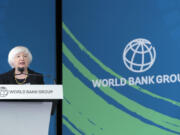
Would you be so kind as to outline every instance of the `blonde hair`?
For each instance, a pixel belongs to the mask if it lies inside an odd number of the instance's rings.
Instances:
[[[32,55],[28,48],[27,48],[23,46],[17,46],[12,49],[10,51],[8,55],[8,62],[11,67],[14,68],[13,62],[14,64],[14,58],[17,54],[22,52],[26,54],[27,54],[29,61],[29,65],[32,61]]]

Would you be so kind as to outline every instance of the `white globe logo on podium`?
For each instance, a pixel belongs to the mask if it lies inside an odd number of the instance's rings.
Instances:
[[[6,97],[8,94],[8,90],[4,87],[0,87],[0,97]]]
[[[154,47],[152,46],[150,41],[146,39],[140,38],[136,39],[135,39],[129,42],[126,46],[123,53],[123,60],[125,65],[130,71],[139,73],[144,72],[151,68],[155,61],[156,57],[156,52]]]

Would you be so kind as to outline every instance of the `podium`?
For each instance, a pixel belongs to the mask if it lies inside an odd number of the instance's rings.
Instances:
[[[5,135],[48,135],[48,131],[49,127],[51,113],[52,107],[52,103],[55,101],[63,99],[63,94],[62,85],[0,85],[0,134]]]

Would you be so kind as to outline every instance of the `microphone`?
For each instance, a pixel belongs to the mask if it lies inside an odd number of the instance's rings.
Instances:
[[[20,74],[23,74],[24,70],[24,67],[20,68],[22,67],[18,67],[18,72],[19,70]]]
[[[52,78],[52,76],[48,74],[42,74],[44,75],[38,74],[33,74],[27,73],[29,74],[23,73],[25,69],[23,68],[25,67],[19,67],[17,68],[20,73],[18,74],[14,74],[17,75],[21,75],[22,74],[32,76],[41,76],[49,78]],[[54,84],[56,84],[56,80],[54,79],[53,78]]]
[[[21,74],[35,76],[41,76],[41,74],[33,74],[27,73],[29,74],[23,73],[25,69],[23,68],[25,67],[20,68],[22,67],[18,67],[17,70],[21,73],[15,75],[21,75]],[[52,75],[47,74],[42,76],[50,78],[51,76]]]

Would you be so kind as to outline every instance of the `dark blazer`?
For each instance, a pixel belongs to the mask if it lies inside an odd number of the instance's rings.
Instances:
[[[33,84],[44,84],[43,78],[42,74],[36,72],[30,69],[28,69],[28,74],[29,74],[26,80],[27,80],[28,83]],[[17,84],[15,80],[14,75],[15,69],[13,69],[5,73],[1,74],[0,75],[0,84]]]

